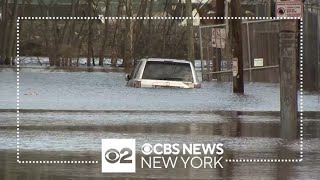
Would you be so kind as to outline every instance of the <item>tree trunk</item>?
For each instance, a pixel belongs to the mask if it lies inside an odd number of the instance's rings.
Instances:
[[[133,24],[131,19],[126,19],[125,22],[125,45],[124,49],[125,51],[123,64],[126,70],[132,66],[132,62],[133,60],[132,56],[133,44]],[[132,0],[126,0],[126,13],[127,17],[132,17]]]
[[[121,25],[122,20],[121,19],[117,19],[116,22],[114,34],[112,43],[111,56],[111,66],[115,66],[117,65],[118,55],[118,33],[120,32],[118,32]],[[118,8],[117,13],[117,17],[119,17],[123,16],[124,0],[119,0]]]
[[[53,25],[52,24],[53,30],[53,52],[52,50],[53,58],[55,66],[61,66],[61,61],[59,57],[58,56],[59,46],[58,44],[59,40],[59,31],[57,23],[57,21],[52,21]]]
[[[187,37],[188,41],[187,43],[188,51],[188,55],[187,59],[193,63],[194,65],[194,41],[193,26],[193,22],[192,5],[191,0],[186,0],[186,17],[188,18],[187,21]]]
[[[137,53],[139,53],[141,55],[145,53],[145,52],[139,50],[139,52],[137,51],[136,50],[141,42],[140,40],[142,35],[143,35],[144,24],[143,23],[144,19],[137,19],[139,20],[135,20],[134,25],[133,34],[134,38],[133,43],[134,44],[133,48],[132,52],[133,50],[134,56],[133,54],[134,59],[136,59],[138,55]],[[141,0],[140,3],[139,10],[137,16],[138,17],[145,17],[147,6],[147,0]]]
[[[152,22],[151,17],[153,17],[152,13],[153,11],[153,6],[154,0],[150,0],[150,2],[148,12],[149,19],[148,22],[148,41],[147,41],[149,45],[148,47],[147,45],[147,54],[148,56],[152,56],[151,53],[152,37],[151,39],[152,35]]]
[[[6,56],[7,44],[8,38],[7,40],[8,34],[8,23],[9,23],[7,15],[8,13],[8,0],[3,0],[4,5],[3,3],[2,20],[2,42],[1,57],[4,65],[5,64],[9,64]]]
[[[15,0],[11,16],[11,20],[10,31],[8,32],[9,36],[8,43],[7,55],[6,56],[9,64],[12,65],[15,58],[14,55],[14,48],[16,40],[16,22],[17,16],[18,4],[18,0]]]
[[[4,23],[4,17],[5,1],[3,0],[1,2],[1,9],[2,15],[2,19],[0,19],[0,65],[3,64],[3,56],[2,51],[3,45],[2,41],[3,43],[4,34],[3,36],[4,32],[4,28],[3,28],[5,24]]]
[[[104,36],[103,40],[102,38],[102,43],[100,53],[99,62],[99,66],[103,66],[104,58],[105,54],[106,46],[108,39],[109,20],[110,19],[105,19]],[[109,17],[109,12],[110,0],[106,0],[105,5],[105,17]]]
[[[89,30],[88,37],[88,45],[87,60],[87,66],[91,66],[91,58],[93,58],[92,55],[93,57],[92,50],[92,38],[93,32],[91,31],[93,31],[92,27],[93,25],[93,21],[91,20],[89,20],[88,26]],[[88,0],[88,10],[89,8],[88,13],[89,13],[88,16],[91,17],[92,15],[92,0]]]

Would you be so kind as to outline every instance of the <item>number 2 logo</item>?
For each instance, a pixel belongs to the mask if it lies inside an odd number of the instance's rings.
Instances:
[[[110,149],[106,151],[105,156],[106,161],[110,163],[117,163],[120,159],[120,163],[132,163],[132,161],[133,160],[129,159],[132,155],[132,150],[129,148],[124,148],[119,151],[115,149]]]

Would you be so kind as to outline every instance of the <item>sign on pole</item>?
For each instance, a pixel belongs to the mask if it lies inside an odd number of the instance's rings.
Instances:
[[[263,60],[265,59],[261,58],[254,58],[254,67],[262,67],[263,65]]]
[[[301,1],[277,1],[276,4],[276,16],[279,17],[302,17],[303,15],[303,2]]]
[[[238,58],[233,58],[232,61],[232,73],[234,77],[238,76]]]
[[[226,38],[226,29],[224,28],[213,28],[212,31],[212,46],[215,48],[221,48],[221,49],[225,48]]]

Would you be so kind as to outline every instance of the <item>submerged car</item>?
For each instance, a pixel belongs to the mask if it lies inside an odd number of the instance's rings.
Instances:
[[[187,88],[199,88],[202,86],[198,80],[195,69],[192,63],[188,61],[184,60],[160,59],[141,59],[137,64],[130,75],[126,75],[127,86],[138,88],[159,88],[164,87]]]

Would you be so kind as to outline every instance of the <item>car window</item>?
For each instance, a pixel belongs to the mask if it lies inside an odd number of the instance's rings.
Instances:
[[[143,79],[164,80],[180,81],[184,81],[191,82],[193,81],[192,71],[189,63],[167,62],[169,61],[160,62],[162,61],[148,61],[146,64],[143,75]]]
[[[142,62],[141,60],[136,66],[134,70],[132,71],[131,76],[132,80],[134,77],[135,79],[137,75],[141,66]]]

